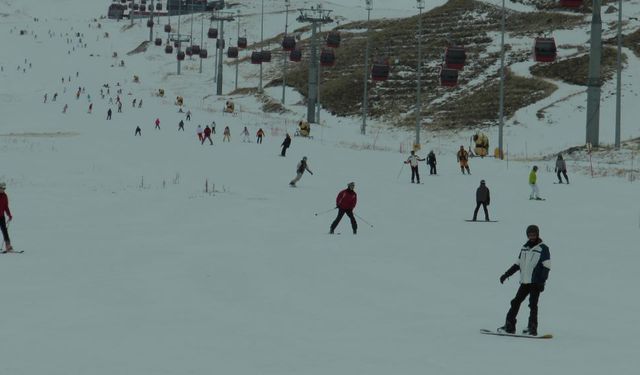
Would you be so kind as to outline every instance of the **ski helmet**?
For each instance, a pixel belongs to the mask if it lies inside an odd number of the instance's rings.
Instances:
[[[4,189],[2,190],[6,189],[6,183],[4,182],[0,182],[0,189]]]
[[[539,236],[539,227],[536,225],[529,225],[526,230],[526,234],[528,235],[533,233],[534,234],[537,236]]]
[[[485,184],[485,180],[481,180],[480,183],[481,184],[485,185],[483,184]]]
[[[348,185],[348,187],[355,187],[355,183],[353,182],[349,182]]]
[[[307,160],[307,157],[305,156],[301,159],[305,161]]]

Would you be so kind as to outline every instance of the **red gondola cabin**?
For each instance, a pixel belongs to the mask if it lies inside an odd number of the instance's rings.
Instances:
[[[466,54],[464,46],[451,46],[446,49],[445,54],[445,67],[451,69],[462,70],[464,67],[466,59]]]
[[[557,50],[554,38],[538,37],[535,39],[534,50],[534,57],[535,61],[540,62],[551,62],[555,61],[557,54]]]
[[[440,78],[441,86],[450,87],[454,87],[457,85],[458,79],[458,70],[454,69],[450,69],[445,67],[441,67],[440,74]]]

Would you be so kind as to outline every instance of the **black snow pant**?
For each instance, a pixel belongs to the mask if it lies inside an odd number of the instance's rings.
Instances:
[[[210,135],[205,135],[202,140],[201,143],[202,144],[204,144],[204,141],[208,139],[211,145],[213,145],[213,142]]]
[[[486,221],[489,221],[489,216],[487,206],[488,205],[484,202],[477,202],[477,205],[474,211],[473,218],[474,221],[476,221],[478,212],[480,207],[481,206],[482,206],[484,211]]]
[[[286,155],[286,151],[288,147],[282,146],[281,156],[285,157]]]
[[[430,175],[433,175],[437,174],[436,168],[436,164],[429,164],[430,166]]]
[[[356,221],[352,210],[347,210],[339,208],[338,207],[339,212],[338,212],[337,216],[331,225],[330,230],[332,234],[336,228],[344,215],[346,214],[350,219],[351,224],[353,232],[355,235],[357,232],[357,223]]]
[[[538,321],[538,302],[541,291],[540,285],[536,284],[521,284],[514,298],[511,302],[511,306],[506,317],[506,325],[515,329],[517,320],[516,318],[521,304],[529,295],[529,304],[530,312],[528,324],[529,330],[537,331]]]
[[[5,219],[4,214],[1,214],[0,217],[0,229],[2,233],[4,241],[8,243],[10,243],[10,238],[8,232],[6,223]]]
[[[134,136],[139,136],[137,135],[141,136],[141,130],[136,130]]]
[[[419,173],[418,166],[411,166],[411,171],[412,173],[411,178],[411,182],[414,183],[414,178],[417,179],[417,183],[420,183],[420,178]]]
[[[566,170],[558,170],[557,172],[557,176],[559,183],[562,183],[561,173],[563,174],[566,181],[566,183],[570,183],[569,182]]]
[[[262,137],[258,137],[257,139],[257,143],[261,144],[262,142]]]

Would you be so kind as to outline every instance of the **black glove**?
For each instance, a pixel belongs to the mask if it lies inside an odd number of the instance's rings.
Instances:
[[[500,277],[500,281],[502,285],[506,279],[507,279],[520,269],[519,265],[515,264],[514,264]]]

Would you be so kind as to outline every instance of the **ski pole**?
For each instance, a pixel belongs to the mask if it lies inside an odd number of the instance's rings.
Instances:
[[[355,212],[354,215],[360,219],[362,221],[367,224],[372,228],[373,228],[373,225],[371,224],[363,218],[357,214]]]
[[[404,162],[397,176],[397,180],[399,179],[405,164]]]
[[[336,209],[336,207],[332,208],[328,210],[320,212],[314,213],[315,216],[321,215],[327,213]]]

